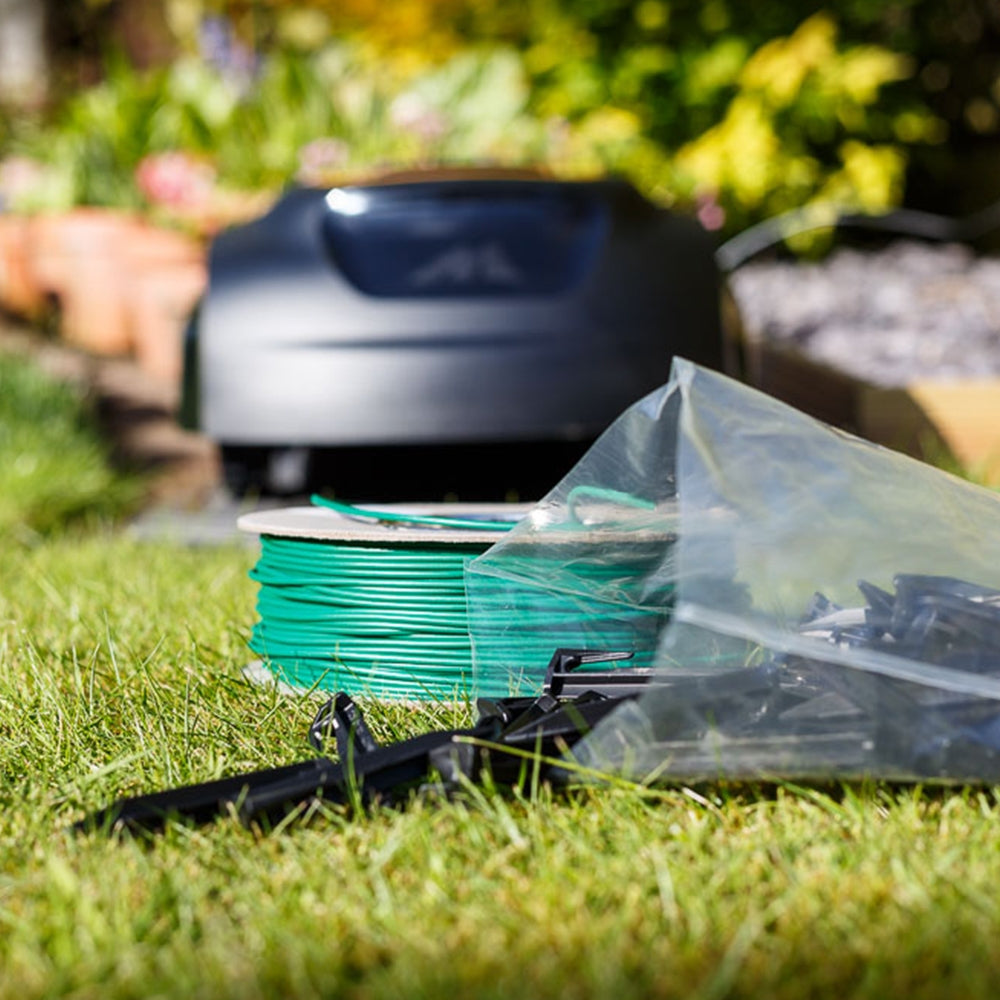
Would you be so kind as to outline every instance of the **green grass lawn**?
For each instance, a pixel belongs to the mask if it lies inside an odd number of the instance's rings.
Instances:
[[[426,802],[357,819],[337,812],[279,834],[259,836],[228,820],[196,830],[175,827],[149,843],[73,835],[66,829],[88,809],[118,796],[309,756],[304,736],[314,705],[242,680],[256,588],[246,577],[255,555],[240,548],[189,550],[134,542],[110,525],[135,487],[110,472],[75,400],[22,366],[0,360],[0,433],[22,451],[0,450],[0,995],[8,997],[480,997],[994,997],[1000,977],[1000,804],[993,789],[938,791],[876,786],[827,789],[598,789],[532,800],[484,792],[453,803]],[[373,709],[382,736],[399,735],[453,720],[440,711],[409,713]],[[65,436],[52,444],[35,425],[56,410]],[[51,463],[42,479],[21,475],[30,463]],[[5,393],[27,391],[33,403],[11,407]],[[56,517],[49,506],[76,495]]]
[[[134,478],[114,473],[106,461],[106,448],[91,423],[85,403],[71,387],[54,383],[27,360],[17,356],[0,354],[0,537],[14,535],[20,538],[46,533],[72,525],[93,524],[120,515],[139,498],[139,485]]]

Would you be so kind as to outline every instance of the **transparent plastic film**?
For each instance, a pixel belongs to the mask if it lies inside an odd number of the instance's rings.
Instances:
[[[617,420],[575,467],[514,529],[468,567],[466,578],[476,691],[483,694],[531,693],[539,688],[552,651],[561,647],[633,651],[633,665],[652,666],[661,633],[673,607],[677,526],[674,439],[662,431],[679,399],[666,390],[648,397]]]
[[[575,749],[583,764],[644,779],[876,777],[919,780],[1000,781],[1000,497],[894,452],[837,431],[726,377],[678,359],[669,384],[629,409],[525,523],[471,565],[470,580],[474,650],[480,652],[475,606],[476,580],[528,606],[532,593],[553,593],[574,604],[586,622],[570,645],[607,644],[593,609],[606,604],[650,616],[637,653],[656,666],[654,681],[640,699],[617,710]],[[569,500],[588,487],[640,497],[652,506],[590,519],[586,559],[561,565],[557,549],[573,521]],[[544,574],[517,557],[518,535]],[[505,655],[512,671],[527,664],[514,647]],[[607,585],[588,579],[594,566],[608,569]],[[634,558],[637,538],[647,547],[642,559]]]

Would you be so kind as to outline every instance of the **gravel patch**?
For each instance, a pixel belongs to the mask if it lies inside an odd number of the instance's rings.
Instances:
[[[758,262],[746,264],[731,275],[730,283],[749,336],[796,347],[810,357],[878,386],[897,387],[920,379],[951,380],[1000,377],[1000,259],[976,256],[967,246],[938,245],[906,240],[874,252],[840,248],[820,263]]]

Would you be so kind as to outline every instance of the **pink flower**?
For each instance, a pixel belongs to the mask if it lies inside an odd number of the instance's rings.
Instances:
[[[18,204],[22,199],[31,195],[45,180],[47,171],[45,165],[38,161],[26,156],[10,156],[0,162],[0,207],[5,208]]]
[[[425,142],[432,142],[441,138],[448,132],[449,122],[443,113],[429,104],[421,97],[414,93],[405,93],[396,98],[390,106],[389,115],[392,125],[401,131],[412,135]]]
[[[711,231],[719,230],[725,225],[726,215],[724,208],[717,202],[715,192],[701,192],[696,197],[696,213],[697,217],[705,229]]]
[[[300,148],[298,155],[299,166],[295,178],[302,184],[313,186],[324,186],[330,178],[331,174],[345,167],[349,160],[350,151],[347,143],[340,139],[328,137],[314,139]]]
[[[176,210],[186,210],[197,209],[206,205],[212,200],[216,179],[216,171],[211,165],[183,152],[173,151],[147,155],[139,164],[135,173],[136,184],[145,198],[153,204]]]

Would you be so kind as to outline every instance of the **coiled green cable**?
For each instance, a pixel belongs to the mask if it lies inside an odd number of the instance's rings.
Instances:
[[[261,558],[250,576],[260,584],[257,607],[259,617],[249,645],[287,681],[298,686],[338,689],[390,699],[460,698],[468,694],[471,686],[471,655],[464,587],[465,565],[488,546],[451,546],[407,545],[394,548],[263,536]]]
[[[482,519],[470,516],[454,518],[389,511],[380,511],[368,510],[313,494],[310,501],[315,505],[326,508],[349,517],[362,518],[383,522],[443,528],[445,527],[505,532],[510,530],[517,521],[511,520],[500,520]]]
[[[511,591],[510,581],[498,582],[495,595],[481,591],[477,597],[492,610],[477,634],[477,669],[474,677],[465,584],[467,563],[490,548],[487,543],[398,542],[391,546],[369,541],[329,541],[266,535],[261,536],[261,557],[250,575],[260,586],[250,646],[282,680],[299,687],[343,690],[385,699],[460,699],[475,695],[503,696],[515,689],[533,690],[555,648],[563,646],[637,650],[636,665],[648,665],[670,607],[669,593],[657,610],[589,601],[584,597],[551,592],[526,584]],[[596,563],[583,568],[595,591],[622,574],[621,563]],[[484,521],[420,518],[424,526],[434,521],[480,529]],[[544,581],[552,568],[536,562],[522,578],[535,573]],[[336,504],[341,513],[363,517],[366,512]],[[498,530],[512,528],[512,522],[494,522]]]

